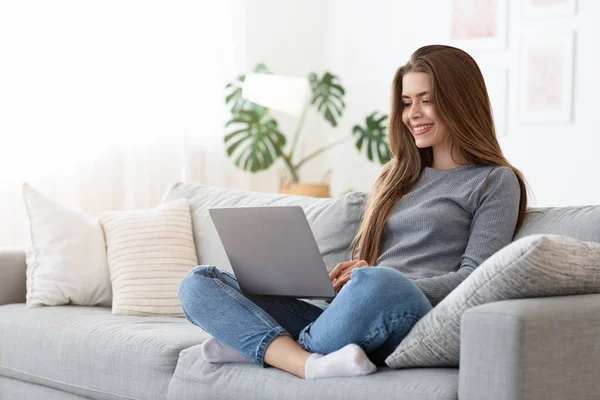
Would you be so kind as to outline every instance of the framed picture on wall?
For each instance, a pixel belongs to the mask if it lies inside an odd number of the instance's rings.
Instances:
[[[469,50],[501,50],[506,48],[507,38],[508,0],[452,0],[452,6],[451,39],[452,45]]]
[[[576,11],[576,0],[523,0],[523,13],[526,18],[535,18],[557,16],[567,16],[574,15]]]
[[[492,68],[483,67],[482,70],[492,109],[496,133],[499,138],[507,135],[507,105],[508,71],[507,69]]]
[[[519,54],[519,70],[520,74],[519,85],[519,113],[521,122],[530,123],[569,123],[572,119],[572,106],[574,71],[574,52],[575,34],[572,30],[567,32],[548,32],[543,34],[533,33],[522,36]]]

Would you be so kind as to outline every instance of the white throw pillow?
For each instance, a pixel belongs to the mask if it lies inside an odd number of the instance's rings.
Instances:
[[[556,235],[532,235],[518,240],[500,250],[483,263],[463,282],[433,309],[418,322],[390,356],[385,361],[387,365],[393,368],[432,367],[458,367],[460,352],[460,326],[463,313],[469,308],[496,301],[534,297],[569,295],[592,293],[600,293],[600,243],[580,241],[569,237]]]
[[[184,316],[178,296],[178,285],[189,270],[197,265],[197,258],[193,235],[191,216],[187,200],[181,200],[165,203],[154,209],[149,210],[121,211],[100,214],[100,222],[105,232],[108,260],[113,292],[112,314],[123,315],[163,315]]]
[[[107,262],[104,234],[97,218],[75,210],[68,209],[52,201],[26,184],[23,184],[23,197],[30,224],[30,234],[31,242],[27,249],[26,265],[27,289],[26,303],[28,307],[51,306],[68,304],[92,306],[110,306],[112,301],[111,287]]]

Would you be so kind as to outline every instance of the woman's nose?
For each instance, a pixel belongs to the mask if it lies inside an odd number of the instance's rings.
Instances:
[[[409,118],[412,119],[421,117],[421,110],[419,106],[415,104],[415,105],[412,106],[409,111]]]

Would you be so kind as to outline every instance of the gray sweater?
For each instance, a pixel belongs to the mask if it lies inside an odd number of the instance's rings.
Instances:
[[[447,170],[425,168],[417,184],[395,206],[384,228],[381,254],[375,265],[391,267],[401,272],[416,283],[434,306],[442,300],[487,258],[511,242],[518,217],[520,189],[516,175],[509,167],[474,166],[470,165]],[[482,185],[491,169],[486,185]]]

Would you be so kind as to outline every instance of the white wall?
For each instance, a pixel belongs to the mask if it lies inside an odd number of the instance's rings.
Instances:
[[[534,21],[524,20],[520,1],[509,1],[508,45],[504,51],[488,52],[470,52],[483,68],[505,67],[509,70],[507,136],[500,136],[500,142],[507,158],[524,173],[534,192],[536,206],[600,204],[600,163],[600,117],[596,97],[600,89],[600,53],[598,44],[600,37],[600,3],[595,0],[578,0],[577,15],[570,17],[553,17]],[[451,0],[372,0],[368,2],[357,0],[329,0],[327,28],[327,67],[341,75],[347,88],[348,113],[339,132],[329,132],[337,137],[349,131],[356,120],[376,109],[387,111],[389,88],[395,69],[407,61],[411,53],[422,45],[435,43],[450,44],[450,24]],[[518,119],[518,60],[519,38],[524,32],[549,30],[573,28],[576,32],[574,93],[574,118],[572,124],[521,124]],[[380,167],[365,164],[353,156],[350,164],[346,152],[353,152],[350,145],[331,158],[335,169],[332,192],[338,193],[349,187],[359,190],[368,190]]]

